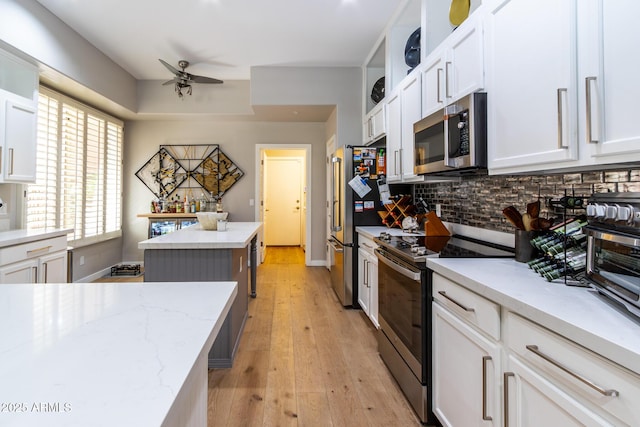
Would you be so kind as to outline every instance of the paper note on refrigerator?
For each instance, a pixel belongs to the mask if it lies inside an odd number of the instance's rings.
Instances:
[[[366,180],[359,176],[355,176],[352,180],[349,181],[349,186],[362,198],[372,190],[370,186],[367,184]]]

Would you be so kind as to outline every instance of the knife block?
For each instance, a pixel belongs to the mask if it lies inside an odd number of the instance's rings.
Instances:
[[[450,236],[451,234],[447,228],[433,211],[429,211],[426,215],[424,227],[425,231],[425,236]]]

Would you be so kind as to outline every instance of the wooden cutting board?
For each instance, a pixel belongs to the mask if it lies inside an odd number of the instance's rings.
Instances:
[[[470,8],[470,0],[452,0],[450,8],[449,18],[452,25],[457,26],[461,24],[468,16]]]

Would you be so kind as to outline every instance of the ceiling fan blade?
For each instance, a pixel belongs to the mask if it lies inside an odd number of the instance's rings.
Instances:
[[[158,60],[168,69],[173,73],[178,76],[182,73],[178,70],[166,62],[161,59]]]
[[[218,79],[202,76],[194,75],[190,75],[190,80],[195,83],[214,84],[219,84],[223,83],[223,81]]]
[[[170,80],[163,83],[162,85],[167,85],[174,84],[180,80],[177,78],[174,79]]]

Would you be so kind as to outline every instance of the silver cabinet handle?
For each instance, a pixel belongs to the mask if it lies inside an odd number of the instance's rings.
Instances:
[[[48,263],[43,263],[44,271],[44,279],[43,283],[48,283]]]
[[[451,302],[459,307],[463,310],[467,312],[473,312],[476,310],[473,308],[469,308],[447,295],[445,291],[439,291],[438,293]]]
[[[482,416],[483,420],[487,421],[491,421],[492,417],[487,415],[487,409],[486,411],[487,405],[487,362],[492,360],[491,356],[482,356],[482,381],[483,385],[482,392]]]
[[[32,283],[38,283],[38,268],[39,267],[35,266],[33,267],[32,268],[33,274],[34,274],[32,279]]]
[[[532,352],[546,361],[550,363],[586,385],[595,390],[601,394],[605,396],[611,396],[615,397],[619,396],[619,392],[615,390],[611,389],[606,389],[596,384],[590,380],[574,372],[564,365],[547,355],[540,351],[537,345],[526,345],[526,349]]]
[[[9,163],[10,161],[9,168],[9,175],[13,175],[14,173],[14,150],[13,148],[9,148]]]
[[[399,154],[399,161],[400,169],[399,167],[400,175],[401,176],[403,176],[403,155],[402,157],[403,148],[401,148],[398,150]]]
[[[398,172],[398,155],[399,151],[397,150],[395,150],[394,153],[394,172],[397,176]]]
[[[569,147],[564,145],[563,136],[564,125],[563,120],[563,93],[567,93],[567,88],[557,88],[557,111],[558,133],[558,149],[565,149]]]
[[[0,147],[0,173],[2,173],[2,151],[3,147]]]
[[[52,245],[48,245],[48,246],[41,247],[36,249],[34,249],[27,251],[27,255],[30,256],[43,251],[47,251],[51,249],[52,247]]]
[[[442,103],[443,101],[441,98],[441,91],[440,89],[441,85],[441,81],[440,76],[443,71],[443,69],[442,68],[438,68],[437,71],[437,101],[438,103]]]
[[[373,249],[373,246],[372,246],[367,243],[363,242],[362,245],[363,246],[368,248]]]
[[[586,107],[586,135],[587,143],[592,144],[597,144],[599,140],[593,140],[592,123],[592,98],[591,89],[592,83],[590,82],[595,82],[597,78],[595,77],[586,77],[585,80]]]
[[[445,63],[445,94],[446,98],[451,98],[451,96],[449,90],[449,77],[450,73],[449,72],[449,67],[453,64],[449,61]]]
[[[516,375],[512,372],[504,372],[503,377],[503,393],[504,415],[504,427],[509,427],[509,389],[508,385],[510,377],[514,377]]]

